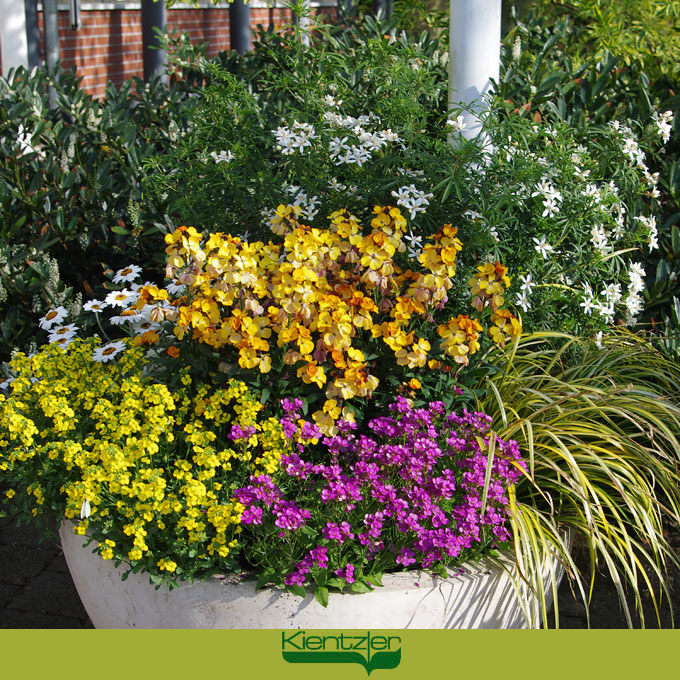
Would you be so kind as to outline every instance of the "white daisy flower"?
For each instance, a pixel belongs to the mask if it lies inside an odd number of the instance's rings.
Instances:
[[[89,311],[95,313],[99,313],[104,310],[108,306],[104,302],[96,300],[91,300],[83,305],[83,311]]]
[[[126,348],[126,343],[123,341],[115,341],[94,349],[92,357],[94,361],[101,363],[105,363],[113,359]]]
[[[172,295],[176,295],[185,291],[185,286],[176,282],[171,282],[164,287]]]
[[[52,343],[62,338],[66,338],[71,339],[75,337],[79,328],[74,324],[70,324],[61,326],[51,329],[48,339],[49,342]]]
[[[142,268],[136,265],[132,264],[116,272],[115,276],[112,279],[114,283],[125,283],[133,281],[138,278],[140,273],[142,272]]]
[[[76,336],[61,336],[54,339],[49,340],[50,344],[56,345],[61,347],[66,350],[74,340]]]
[[[60,306],[54,309],[50,309],[39,321],[39,327],[45,330],[50,330],[53,325],[62,323],[68,314],[67,310],[64,307]]]
[[[604,348],[602,341],[603,336],[603,332],[599,330],[596,334],[595,339],[596,346],[601,350]]]
[[[121,325],[125,323],[133,323],[138,322],[145,319],[144,315],[134,308],[127,308],[120,313],[120,315],[114,316],[109,319],[110,323],[114,325]]]
[[[137,293],[127,289],[121,289],[123,290],[110,292],[105,299],[105,303],[113,307],[124,307],[136,301],[138,297]]]
[[[133,332],[137,335],[142,335],[149,331],[159,331],[161,328],[161,324],[153,322],[149,320],[146,320],[141,322],[135,323],[132,326]]]

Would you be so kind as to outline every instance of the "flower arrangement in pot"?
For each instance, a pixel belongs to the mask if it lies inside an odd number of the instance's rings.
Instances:
[[[471,357],[515,340],[521,332],[521,322],[503,305],[509,278],[501,263],[482,264],[468,282],[456,281],[456,256],[462,246],[452,225],[446,225],[409,261],[403,239],[407,223],[397,208],[376,207],[367,233],[347,211],[332,213],[328,230],[313,229],[299,222],[296,208],[280,205],[272,225],[279,243],[248,242],[225,234],[203,235],[184,226],[166,237],[168,286],[136,283],[142,271],[133,265],[116,273],[106,299],[87,302],[81,325],[97,331],[80,338],[62,309],[51,310],[40,322],[50,342],[32,356],[17,354],[0,400],[0,469],[13,512],[36,516],[51,511],[72,522],[74,532],[92,540],[96,554],[132,572],[144,572],[156,587],[181,585],[216,575],[245,574],[259,586],[274,585],[304,597],[311,590],[323,607],[333,591],[361,593],[380,587],[382,574],[414,568],[446,576],[450,569],[498,553],[511,537],[508,521],[511,489],[526,469],[516,443],[496,436],[486,415],[461,407],[472,395],[457,384]],[[103,342],[101,336],[123,327],[129,337]]]

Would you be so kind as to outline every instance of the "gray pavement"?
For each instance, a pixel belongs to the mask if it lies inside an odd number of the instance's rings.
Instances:
[[[33,525],[18,525],[10,518],[0,518],[0,628],[49,629],[67,629],[92,628],[72,581],[56,535],[51,539],[43,539],[41,530]],[[598,575],[591,605],[591,627],[604,629],[625,628],[626,624],[613,583]],[[573,598],[565,582],[559,590],[560,628],[587,628],[584,606]],[[672,605],[677,625],[680,629],[680,573],[674,569],[669,575],[669,582],[673,590]],[[671,628],[671,609],[666,603],[660,611],[661,628]],[[656,628],[657,624],[650,598],[646,598],[647,628]],[[585,568],[585,556],[576,554],[577,561]],[[680,535],[674,538],[675,547],[680,553]],[[640,627],[637,618],[634,626]]]

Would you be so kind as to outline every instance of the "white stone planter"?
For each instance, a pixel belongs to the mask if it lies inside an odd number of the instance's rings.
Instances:
[[[510,560],[503,560],[504,568],[490,561],[467,567],[466,573],[443,579],[420,572],[407,572],[383,576],[384,587],[365,594],[330,593],[328,607],[324,609],[311,594],[304,598],[273,588],[255,590],[254,583],[236,577],[216,578],[203,582],[184,585],[170,591],[163,587],[156,590],[144,574],[130,574],[126,581],[121,581],[122,568],[92,552],[93,546],[83,547],[84,537],[72,534],[72,523],[63,523],[60,532],[63,550],[74,582],[87,613],[96,628],[188,629],[193,628],[246,629],[407,629],[494,629],[539,627],[536,603],[523,606],[512,576],[514,565]],[[552,589],[546,584],[546,599],[552,604]],[[561,579],[562,569],[556,564],[547,568],[554,570]]]

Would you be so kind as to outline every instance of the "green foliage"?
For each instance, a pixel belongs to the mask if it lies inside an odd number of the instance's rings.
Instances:
[[[655,137],[665,145],[647,144],[645,161],[651,175],[658,175],[657,190],[638,203],[638,208],[656,220],[659,248],[646,254],[644,263],[647,276],[646,312],[640,320],[652,327],[666,315],[673,296],[680,294],[676,261],[680,252],[680,241],[672,236],[680,218],[680,173],[678,165],[678,118],[680,99],[677,95],[677,84],[664,77],[651,78],[639,62],[625,63],[622,58],[608,54],[586,59],[578,51],[588,27],[569,15],[557,20],[551,16],[529,11],[506,36],[503,48],[503,66],[498,90],[499,96],[512,105],[520,116],[536,120],[564,122],[577,129],[585,129],[595,124],[619,123],[633,126],[649,141]],[[672,116],[665,130],[660,122],[667,112]]]
[[[159,248],[162,243],[163,202],[160,198],[152,202],[142,189],[143,160],[176,143],[188,123],[187,88],[173,84],[169,89],[157,79],[147,85],[138,79],[129,80],[118,90],[109,85],[103,98],[99,101],[86,94],[74,74],[60,71],[50,80],[43,71],[28,72],[19,68],[10,82],[0,78],[0,315],[3,319],[0,358],[7,358],[12,346],[25,346],[32,333],[34,315],[57,305],[77,301],[72,291],[81,292],[102,275],[102,267],[117,267],[144,258],[149,269],[160,259]],[[56,108],[48,108],[48,88],[50,84],[56,91]]]
[[[421,238],[452,222],[464,244],[462,282],[487,258],[507,264],[514,284],[509,301],[523,309],[527,328],[557,328],[578,333],[601,329],[616,317],[630,320],[638,314],[636,303],[623,310],[629,264],[637,259],[653,229],[635,219],[644,207],[640,199],[651,189],[651,176],[622,152],[626,140],[647,150],[658,141],[654,129],[642,130],[642,139],[585,120],[573,129],[553,116],[544,123],[530,118],[512,103],[496,102],[485,124],[485,138],[491,145],[455,137],[457,112],[447,112],[446,53],[426,34],[411,40],[405,32],[397,33],[394,21],[382,24],[367,16],[362,23],[345,27],[320,27],[313,47],[303,46],[293,32],[260,31],[254,51],[246,56],[224,55],[218,64],[185,53],[180,61],[204,77],[203,99],[197,104],[195,126],[173,150],[150,161],[148,192],[167,196],[171,218],[207,231],[222,231],[271,240],[270,215],[280,203],[300,205],[304,222],[323,229],[331,212],[345,207],[366,225],[373,205],[399,205],[409,220],[412,257],[417,260]],[[522,68],[505,74],[504,89],[515,91],[532,87]],[[346,150],[376,144],[360,163],[346,160]],[[594,313],[583,302],[593,296],[603,308]],[[418,209],[406,209],[408,192],[420,201]],[[555,208],[546,209],[546,193],[555,190]],[[284,141],[301,134],[306,139],[300,147]],[[547,95],[556,80],[553,76],[539,90]],[[612,300],[618,307],[615,315],[604,310]],[[391,141],[383,145],[374,138],[390,134]]]
[[[584,28],[576,35],[578,56],[585,62],[604,59],[610,54],[617,56],[625,66],[642,67],[652,79],[666,78],[674,82],[680,75],[680,3],[676,0],[570,0],[564,3],[557,0],[537,0],[537,11],[553,18],[565,13],[573,17],[578,26]]]
[[[268,227],[263,227],[261,211],[291,200],[291,186],[298,186],[309,196],[327,193],[330,179],[362,188],[349,203],[341,194],[324,205],[324,212],[343,207],[365,213],[374,197],[382,202],[399,183],[399,173],[421,164],[421,149],[431,143],[421,132],[441,123],[446,107],[446,56],[426,34],[414,42],[403,33],[396,35],[394,23],[380,24],[367,16],[360,27],[317,27],[317,40],[311,49],[301,44],[294,32],[259,31],[252,52],[242,57],[233,53],[223,54],[217,64],[193,56],[192,67],[203,75],[206,85],[194,128],[171,153],[154,159],[149,187],[156,195],[168,193],[170,215],[206,230],[234,230],[268,238]],[[405,147],[381,154],[374,168],[354,166],[341,176],[340,170],[328,156],[301,159],[277,153],[272,132],[283,125],[292,125],[294,121],[317,125],[330,110],[356,117],[367,115],[380,118],[380,129],[398,129]],[[230,151],[234,158],[228,163],[213,162],[210,152]],[[431,142],[448,154],[444,138]],[[442,225],[430,220],[431,232]],[[190,55],[183,54],[182,64],[189,64]],[[329,97],[339,103],[336,108],[328,103]],[[436,155],[428,160],[433,167],[438,160]]]
[[[576,539],[588,549],[593,571],[602,569],[612,577],[629,623],[633,627],[633,615],[626,602],[626,589],[635,595],[635,608],[645,626],[641,594],[648,591],[657,607],[669,596],[665,575],[666,565],[679,562],[663,530],[680,522],[680,440],[680,410],[676,404],[680,384],[680,369],[640,336],[617,330],[604,338],[601,349],[591,343],[565,334],[549,333],[528,336],[496,363],[505,370],[479,385],[485,389],[479,405],[494,417],[500,436],[515,438],[529,459],[528,474],[517,486],[514,522],[516,553],[527,573],[535,575],[542,559],[551,552],[561,555],[569,579],[588,605],[592,587],[576,569],[569,555],[569,543]]]

